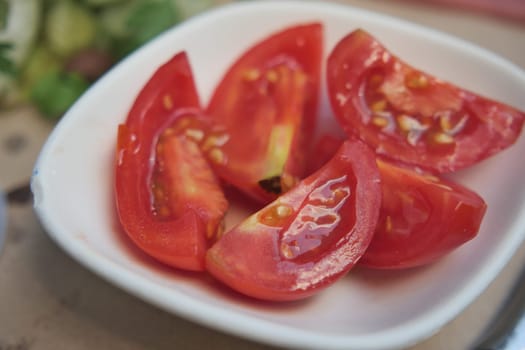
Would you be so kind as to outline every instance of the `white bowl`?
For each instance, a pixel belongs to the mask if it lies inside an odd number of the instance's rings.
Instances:
[[[432,335],[476,298],[505,265],[525,237],[525,161],[525,137],[521,137],[514,146],[498,155],[455,176],[459,180],[480,193],[488,202],[488,210],[478,237],[437,263],[427,267],[401,272],[376,272],[358,268],[321,294],[304,302],[278,305],[254,301],[229,292],[208,278],[167,269],[135,250],[122,233],[115,215],[112,182],[117,125],[124,120],[136,94],[157,67],[180,50],[188,51],[204,103],[208,100],[213,87],[233,59],[256,40],[284,27],[302,22],[317,21],[324,23],[327,53],[343,35],[359,27],[369,31],[394,52],[413,65],[464,87],[524,109],[525,72],[494,54],[452,37],[396,19],[343,5],[296,1],[237,3],[203,14],[165,33],[121,63],[99,81],[66,114],[48,140],[35,167],[32,185],[35,196],[35,208],[47,231],[60,246],[82,264],[129,292],[164,309],[208,326],[257,341],[303,349],[392,349],[410,345]],[[325,117],[331,115],[326,101],[322,106]],[[332,119],[325,119],[326,123],[333,124]]]

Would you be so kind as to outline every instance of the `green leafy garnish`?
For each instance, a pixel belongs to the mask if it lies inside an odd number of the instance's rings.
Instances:
[[[176,10],[171,0],[163,0],[161,1],[153,1],[141,2],[134,6],[130,12],[125,24],[126,31],[126,35],[117,42],[117,56],[125,56],[159,34],[177,23],[180,19]]]
[[[160,1],[158,2],[145,2],[136,7],[134,11],[131,14],[127,22],[128,29],[137,40],[144,43],[170,27],[178,20],[177,15],[171,1]]]
[[[13,44],[5,42],[0,42],[0,73],[3,73],[8,75],[13,76],[16,74],[16,68],[14,62],[8,57],[7,52],[13,48]]]
[[[31,91],[31,98],[39,110],[47,117],[51,119],[59,119],[69,108],[84,92],[90,84],[77,74],[54,70],[44,75],[36,82]]]

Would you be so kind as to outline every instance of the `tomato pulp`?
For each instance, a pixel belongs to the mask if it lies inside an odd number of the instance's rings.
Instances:
[[[377,159],[381,182],[382,198],[379,218],[372,241],[359,263],[373,268],[390,269],[410,268],[430,263],[444,256],[476,236],[478,232],[487,207],[485,202],[479,195],[462,185],[428,174],[423,174]],[[321,137],[312,158],[312,166],[322,165],[332,156],[343,141],[336,137],[326,134]]]
[[[206,261],[208,271],[215,277],[239,292],[257,298],[269,300],[292,300],[304,298],[332,284],[347,272],[357,262],[368,246],[377,222],[381,197],[378,169],[372,151],[360,141],[346,141],[327,164],[271,203],[226,233],[208,251]]]
[[[379,220],[371,243],[360,261],[362,265],[376,268],[393,269],[416,267],[436,261],[476,236],[478,232],[487,207],[483,199],[473,191],[456,183],[430,175],[419,174],[409,169],[404,169],[388,163],[378,160],[382,184],[382,201]]]
[[[209,244],[220,228],[222,218],[227,208],[227,202],[212,170],[197,144],[188,135],[186,125],[188,120],[194,120],[201,112],[192,73],[185,53],[179,53],[156,71],[140,92],[133,105],[124,124],[119,127],[115,181],[115,190],[117,209],[120,221],[127,234],[138,247],[151,256],[162,262],[177,268],[200,271],[204,270],[204,256]]]
[[[216,88],[206,111],[213,122],[224,126],[226,133],[222,140],[220,157],[211,160],[215,170],[221,178],[256,199],[267,202],[276,198],[278,194],[287,190],[304,176],[305,155],[314,130],[317,116],[322,52],[322,26],[318,23],[295,26],[274,34],[247,50],[228,70]]]
[[[480,96],[440,80],[405,63],[391,53],[374,38],[362,30],[356,30],[341,40],[332,51],[327,62],[327,78],[330,100],[336,116],[347,133],[360,138],[370,145],[380,155],[390,159],[438,173],[449,172],[469,166],[498,152],[514,143],[522,130],[525,114],[509,106]]]

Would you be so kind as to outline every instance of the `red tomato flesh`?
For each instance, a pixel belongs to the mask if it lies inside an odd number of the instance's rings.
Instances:
[[[343,138],[334,136],[330,134],[322,134],[316,142],[314,147],[310,156],[307,164],[308,174],[312,174],[327,163],[334,156],[337,151],[341,146],[345,139]]]
[[[305,298],[330,285],[340,278],[357,262],[368,246],[377,222],[381,196],[378,171],[372,151],[360,141],[348,141],[343,144],[330,162],[283,195],[226,233],[208,250],[206,261],[208,272],[238,292],[260,299],[281,301]]]
[[[225,141],[221,146],[221,157],[212,161],[216,173],[223,179],[254,198],[266,202],[273,200],[278,194],[292,187],[304,174],[305,153],[308,147],[308,143],[314,131],[317,114],[322,51],[322,25],[315,23],[288,28],[269,37],[250,48],[228,70],[215,90],[206,112],[214,122],[224,126],[227,132]]]
[[[341,40],[330,54],[327,65],[327,81],[331,103],[336,116],[347,133],[360,138],[370,145],[380,155],[390,159],[438,173],[448,172],[463,168],[478,162],[508,147],[514,143],[522,130],[525,114],[509,106],[480,96],[438,79],[405,63],[391,53],[374,38],[362,30],[356,30]]]
[[[409,169],[403,168],[377,159],[381,179],[382,197],[379,220],[371,243],[359,263],[373,268],[390,269],[410,268],[430,263],[444,256],[476,236],[478,232],[487,207],[483,199],[477,194],[465,187],[449,180],[441,179],[436,176],[421,174]],[[312,165],[322,165],[334,154],[343,141],[330,135],[323,135],[316,147]]]
[[[191,70],[185,54],[181,52],[157,70],[139,94],[124,124],[119,127],[115,181],[116,203],[120,221],[124,229],[133,242],[146,253],[162,262],[177,268],[200,271],[204,270],[204,256],[209,244],[218,230],[227,206],[227,202],[212,170],[197,144],[187,134],[186,121],[195,119],[200,109]]]
[[[415,267],[433,262],[449,253],[477,235],[487,207],[483,199],[471,190],[454,182],[429,175],[422,175],[408,169],[401,168],[378,160],[382,184],[382,202],[379,221],[371,243],[359,263],[372,268],[394,269]]]

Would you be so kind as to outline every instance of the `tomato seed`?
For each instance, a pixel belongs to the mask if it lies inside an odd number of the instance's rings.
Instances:
[[[287,259],[291,259],[295,257],[295,255],[291,247],[287,244],[283,242],[281,245],[281,251],[283,256]]]
[[[162,133],[162,136],[160,137],[164,137],[163,138],[172,136],[175,132],[175,130],[171,127],[166,128]]]
[[[246,81],[254,81],[258,79],[259,79],[260,75],[261,75],[259,70],[257,69],[248,69],[250,70],[246,70],[243,74],[243,79]]]
[[[281,190],[284,192],[288,191],[290,189],[296,185],[299,181],[298,179],[294,177],[287,173],[283,173],[280,179],[281,185]]]
[[[279,76],[277,72],[277,71],[273,70],[273,69],[266,72],[266,78],[269,82],[274,83],[278,81]]]
[[[370,107],[372,111],[377,112],[383,111],[386,109],[387,105],[387,101],[383,99],[372,103]]]
[[[166,217],[170,216],[171,212],[171,210],[167,207],[169,206],[164,205],[160,207],[157,212],[162,217]]]
[[[399,126],[402,130],[407,132],[412,131],[422,131],[427,129],[429,127],[420,123],[416,118],[404,114],[397,116],[397,121]]]
[[[191,124],[192,120],[192,118],[188,116],[187,116],[180,118],[176,123],[176,124],[169,128],[164,131],[165,134],[168,130],[170,130],[170,134],[176,133],[180,133],[187,128]]]
[[[378,74],[374,74],[369,78],[368,82],[371,87],[375,88],[379,87],[382,83],[384,78],[382,75]]]
[[[263,224],[270,226],[280,226],[283,224],[283,220],[289,217],[293,212],[293,208],[286,204],[279,203],[271,206],[267,208],[261,213],[259,217],[259,221]]]
[[[461,131],[465,126],[467,122],[469,116],[465,115],[454,124],[452,122],[450,113],[446,114],[448,115],[441,115],[440,118],[440,126],[442,130],[446,133],[450,135],[454,135]]]
[[[413,89],[419,89],[426,88],[428,85],[428,78],[424,75],[418,72],[411,72],[405,76],[405,85],[410,88]]]
[[[189,128],[190,129],[186,129],[185,134],[186,136],[195,141],[198,142],[202,141],[202,140],[204,137],[204,133],[203,131],[199,129],[195,129]]]
[[[452,125],[450,119],[450,115],[441,115],[439,118],[439,123],[442,130],[446,132],[450,131],[452,129]]]
[[[173,101],[170,95],[167,94],[163,96],[162,102],[165,109],[169,111],[170,110],[173,108]]]
[[[276,211],[277,215],[282,218],[287,217],[292,214],[293,210],[290,206],[281,204],[277,206]]]
[[[212,148],[208,153],[209,158],[215,163],[218,164],[224,164],[226,159],[224,154],[221,150],[217,148]]]
[[[205,139],[201,148],[203,151],[207,151],[212,148],[215,147],[221,147],[225,145],[228,141],[230,137],[228,134],[224,133],[222,134],[210,135]]]
[[[433,135],[433,137],[434,141],[440,144],[450,144],[454,142],[454,138],[450,135],[446,133],[440,132],[438,132]]]
[[[389,123],[389,121],[387,118],[380,116],[374,116],[372,119],[372,123],[376,126],[382,128],[386,127]]]

